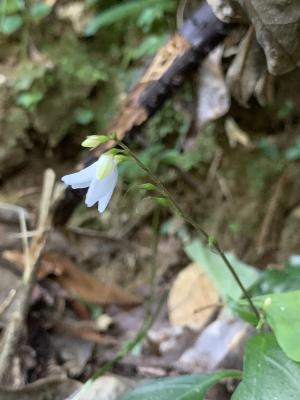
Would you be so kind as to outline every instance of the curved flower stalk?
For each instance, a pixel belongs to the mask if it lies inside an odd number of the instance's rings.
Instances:
[[[86,168],[78,172],[61,177],[63,181],[66,185],[70,185],[73,189],[88,188],[85,200],[86,207],[90,207],[98,202],[98,211],[103,214],[111,198],[117,182],[118,174],[117,167],[118,161],[117,156],[107,153],[101,155],[98,160]]]

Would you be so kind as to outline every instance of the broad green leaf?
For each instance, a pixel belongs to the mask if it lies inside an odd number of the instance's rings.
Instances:
[[[87,25],[85,29],[85,35],[90,36],[94,35],[99,29],[112,24],[131,17],[142,12],[146,8],[154,5],[163,9],[163,10],[167,10],[172,9],[176,6],[176,2],[172,0],[131,0],[119,5],[116,5],[108,9],[91,19]]]
[[[300,332],[300,290],[262,296],[251,298],[257,307],[262,307],[267,298],[271,299],[270,305],[265,308],[264,312],[267,321],[270,325],[282,350],[286,353],[288,357],[295,361],[300,361],[300,348],[299,344]],[[245,300],[241,300],[239,303],[241,307],[248,308],[249,315],[251,311],[246,304]]]
[[[199,268],[208,274],[214,283],[222,298],[226,301],[229,297],[235,300],[239,299],[242,295],[241,290],[222,260],[219,255],[215,254],[205,246],[198,240],[194,240],[185,246],[185,250],[188,256],[199,265]],[[242,262],[232,253],[225,253],[240,278],[244,286],[248,289],[259,277],[259,271],[248,265]]]
[[[300,289],[300,267],[287,267],[287,268],[280,270],[273,269],[267,270],[262,273],[260,278],[258,282],[251,288],[250,292],[253,296],[264,295],[270,293],[278,293],[296,290]]]
[[[300,290],[298,291],[289,292],[278,294],[273,294],[270,296],[263,296],[266,297],[270,297],[272,301],[270,306],[265,310],[267,318],[267,320],[272,328],[279,344],[285,353],[294,361],[300,361],[300,348],[299,344],[300,332]]]
[[[121,400],[203,400],[208,389],[221,380],[227,378],[240,378],[241,374],[240,371],[228,370],[227,371],[223,371],[207,374],[188,375],[152,380],[136,387],[133,391],[124,396]]]
[[[15,14],[16,15],[11,15],[4,17],[1,24],[0,29],[1,32],[7,35],[9,35],[17,31],[23,24],[23,19],[21,15]]]
[[[275,336],[271,333],[264,333],[253,337],[247,342],[244,359],[243,379],[234,393],[231,400],[300,400],[300,364],[289,359],[280,348],[277,343]]]

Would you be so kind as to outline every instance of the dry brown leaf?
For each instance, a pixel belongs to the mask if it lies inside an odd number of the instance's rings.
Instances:
[[[300,37],[299,33],[300,27],[300,4],[299,0],[208,0],[214,11],[219,18],[227,22],[247,19],[254,25],[257,40],[259,44],[263,49],[266,57],[269,72],[274,75],[278,75],[286,73],[290,71],[299,65],[300,57]]]
[[[230,117],[228,117],[225,121],[224,127],[231,147],[235,147],[238,143],[245,147],[253,147],[250,140],[249,135],[245,131],[241,129],[234,119]]]
[[[218,46],[204,61],[200,70],[198,95],[197,114],[198,125],[200,127],[210,121],[221,117],[228,112],[230,105],[230,96],[224,77],[222,69],[221,62],[223,51],[223,46]]]
[[[267,73],[265,58],[262,50],[259,46],[256,40],[253,28],[250,28],[240,43],[237,55],[231,64],[228,70],[226,79],[233,96],[241,105],[247,106],[250,98],[254,94],[258,84],[261,82]]]
[[[66,322],[60,321],[54,326],[54,330],[57,332],[80,339],[96,343],[102,345],[116,345],[118,342],[118,340],[112,336],[108,335],[101,334],[93,329],[93,327],[84,327],[79,324],[75,322],[71,323],[72,322]]]
[[[219,295],[212,282],[206,274],[202,272],[197,264],[193,263],[188,266],[180,272],[174,282],[169,294],[168,305],[169,318],[172,324],[176,326],[186,326],[195,329],[201,329],[212,316],[219,305]]]
[[[103,305],[110,304],[116,304],[126,306],[132,306],[141,304],[141,299],[118,286],[98,280],[92,275],[80,269],[67,257],[59,253],[52,252],[46,254],[41,258],[40,265],[38,272],[38,279],[42,279],[50,275],[54,275],[57,281],[67,292],[71,298],[78,298],[84,301]],[[14,251],[5,251],[2,256],[22,269],[23,267],[23,257],[22,253]]]

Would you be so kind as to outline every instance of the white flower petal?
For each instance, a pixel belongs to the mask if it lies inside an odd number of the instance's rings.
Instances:
[[[100,180],[95,177],[93,178],[87,193],[85,202],[88,207],[92,206],[104,196],[110,192],[111,191],[113,191],[116,185],[118,175],[117,168],[114,168],[112,172],[104,178],[105,179]]]
[[[112,196],[114,189],[114,187],[112,190],[105,195],[99,199],[98,204],[98,209],[99,213],[103,213],[107,207],[108,204]]]
[[[76,173],[70,174],[63,177],[62,178],[63,182],[67,185],[71,185],[73,189],[84,188],[89,186],[92,180],[96,173],[97,167],[97,162],[95,162],[88,167]]]

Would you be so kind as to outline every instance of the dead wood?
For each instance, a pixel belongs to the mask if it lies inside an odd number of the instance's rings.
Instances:
[[[154,58],[152,63],[143,76],[126,98],[117,117],[108,130],[108,132],[116,132],[119,139],[130,140],[131,135],[135,134],[162,105],[183,83],[200,64],[211,50],[223,40],[230,29],[232,25],[225,24],[216,18],[210,7],[205,2],[183,25],[180,31],[174,35],[160,50]],[[68,187],[62,200],[57,207],[54,216],[54,224],[58,226],[66,223],[74,210],[85,194],[85,190],[78,190],[74,191]],[[97,159],[101,153],[112,144],[109,144],[98,148],[86,159],[82,162],[79,168],[89,165]]]

